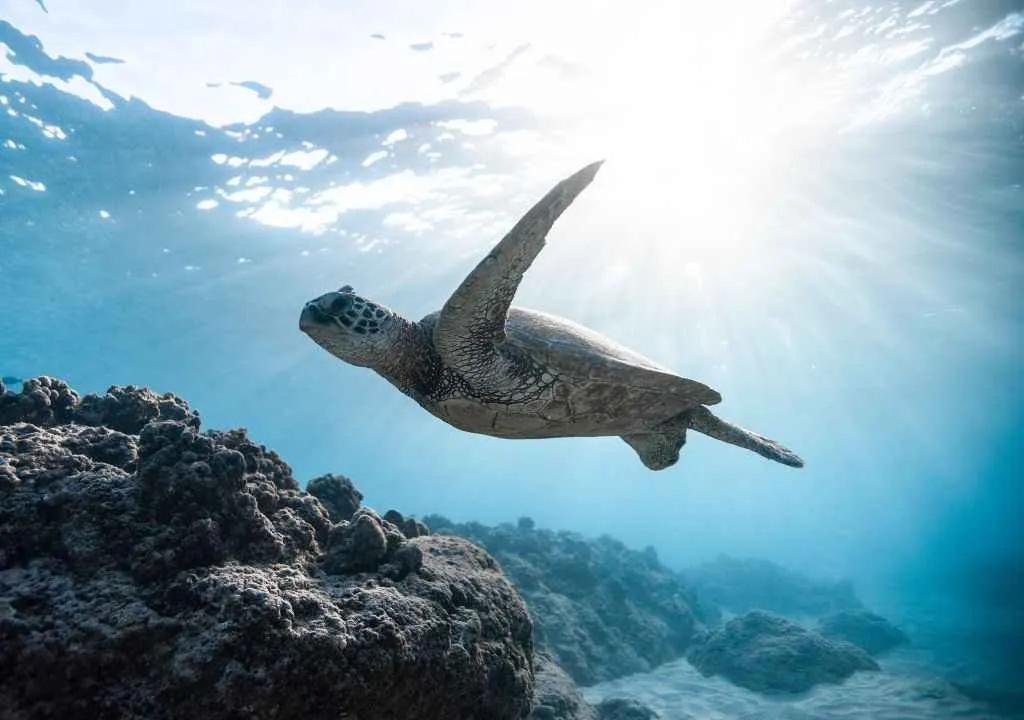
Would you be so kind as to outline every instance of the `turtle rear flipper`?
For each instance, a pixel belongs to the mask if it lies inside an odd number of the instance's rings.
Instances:
[[[685,443],[687,426],[682,423],[675,423],[671,426],[661,431],[638,434],[622,435],[622,439],[634,449],[642,462],[650,470],[662,470],[672,466],[678,462],[681,449]]]
[[[757,453],[767,458],[791,467],[800,468],[804,466],[803,460],[792,451],[775,441],[721,419],[702,406],[689,411],[687,415],[690,428],[721,441],[732,444]]]

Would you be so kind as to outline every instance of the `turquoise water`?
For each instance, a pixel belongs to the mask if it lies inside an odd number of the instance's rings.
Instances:
[[[484,2],[352,6],[311,3],[286,15],[272,3],[90,5],[0,1],[0,373],[14,377],[57,375],[83,393],[130,382],[177,393],[200,410],[208,427],[244,426],[307,478],[329,471],[351,475],[373,507],[494,523],[531,515],[540,526],[614,535],[633,547],[652,545],[675,568],[725,554],[766,557],[809,573],[847,577],[891,608],[936,595],[975,614],[1020,613],[1024,347],[1024,14],[1015,2],[761,3],[697,10],[657,2],[638,10],[605,3],[523,4],[513,12]],[[647,471],[623,442],[613,439],[506,441],[460,432],[432,418],[370,371],[343,364],[315,346],[296,326],[303,302],[345,284],[415,320],[434,310],[519,216],[558,179],[597,158],[608,159],[596,181],[565,214],[517,294],[517,304],[571,317],[722,393],[721,416],[785,442],[807,461],[804,470],[790,469],[701,436],[692,436],[678,465],[661,473]]]

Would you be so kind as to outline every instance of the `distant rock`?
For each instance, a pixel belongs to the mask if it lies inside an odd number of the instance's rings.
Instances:
[[[574,533],[536,529],[531,518],[522,518],[516,523],[490,527],[477,523],[457,523],[433,514],[423,519],[433,532],[457,534],[478,543],[498,560],[503,570],[524,597],[533,619],[537,647],[548,651],[579,685],[587,685],[649,670],[662,663],[684,656],[696,632],[717,618],[712,610],[702,606],[677,574],[661,565],[652,547],[640,553],[607,536],[591,540]]]
[[[512,720],[527,717],[533,704],[532,627],[524,604],[487,552],[459,538],[423,535],[407,538],[397,526],[368,508],[358,507],[345,519],[335,519],[316,496],[301,490],[285,461],[238,430],[201,432],[198,414],[179,398],[128,386],[81,398],[63,382],[50,378],[33,378],[17,393],[0,393],[0,715],[11,720],[44,717],[233,718],[327,720],[341,717],[405,720],[444,718]],[[335,476],[317,484],[342,516],[360,495]]]
[[[409,538],[422,536],[430,534],[429,528],[422,522],[412,517],[405,517],[398,511],[393,509],[386,512],[384,518],[401,529],[404,535]]]
[[[872,655],[877,655],[910,641],[904,632],[879,615],[865,611],[845,611],[819,620],[817,631],[825,637],[849,642],[861,648]]]
[[[859,670],[879,670],[878,664],[863,650],[849,643],[831,640],[781,617],[765,611],[751,611],[726,623],[723,628],[710,634],[690,650],[687,660],[705,676],[719,675],[744,688],[765,693],[798,693],[824,682],[840,682]]]
[[[818,617],[846,610],[859,610],[862,605],[849,581],[829,581],[813,579],[763,559],[740,559],[720,554],[717,559],[685,571],[683,575],[701,597],[734,613],[739,613],[759,609],[790,616],[804,615]]]

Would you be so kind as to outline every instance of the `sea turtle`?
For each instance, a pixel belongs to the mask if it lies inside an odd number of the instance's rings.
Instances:
[[[373,369],[432,414],[460,430],[506,438],[540,438],[620,435],[650,470],[666,469],[677,462],[689,428],[792,467],[803,467],[801,458],[776,442],[718,418],[705,407],[721,402],[720,394],[704,384],[680,376],[600,334],[561,317],[510,305],[524,274],[540,252],[555,221],[594,178],[603,162],[598,160],[561,181],[530,209],[464,280],[440,310],[415,323],[357,294],[349,284],[310,301],[302,309],[298,327],[326,351],[350,364]]]

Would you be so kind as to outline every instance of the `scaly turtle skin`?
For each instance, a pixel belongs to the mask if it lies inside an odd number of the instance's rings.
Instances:
[[[350,285],[307,302],[300,315],[299,328],[331,354],[353,365],[371,368],[435,416],[461,430],[505,438],[543,438],[579,436],[621,436],[649,469],[660,470],[675,464],[689,428],[790,466],[802,467],[804,461],[781,444],[717,418],[705,407],[720,402],[720,393],[699,382],[682,377],[602,335],[563,318],[510,305],[523,276],[545,244],[546,236],[559,216],[591,182],[602,164],[596,161],[555,185],[512,229],[470,273],[440,310],[415,323],[356,294]]]

